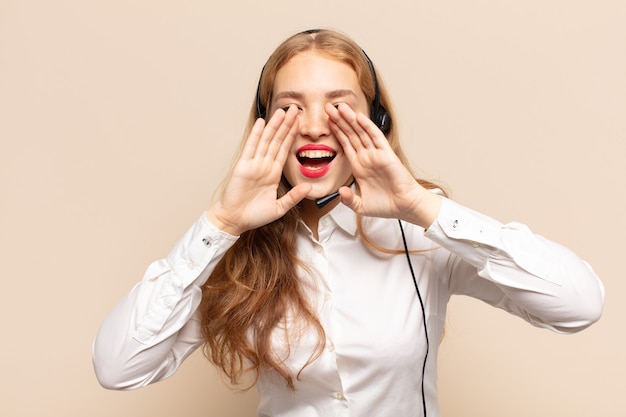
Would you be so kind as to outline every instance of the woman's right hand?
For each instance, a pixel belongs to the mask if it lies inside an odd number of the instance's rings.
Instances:
[[[298,111],[295,106],[291,106],[286,112],[281,109],[276,110],[267,124],[263,119],[257,119],[245,144],[240,158],[227,182],[220,200],[213,205],[206,213],[208,220],[222,231],[237,236],[246,231],[260,227],[280,218],[303,199],[311,190],[311,184],[301,184],[292,188],[282,198],[277,198],[277,191],[284,165],[298,130]]]

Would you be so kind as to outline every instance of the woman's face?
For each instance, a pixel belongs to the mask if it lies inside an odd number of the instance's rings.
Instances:
[[[327,103],[333,104],[346,103],[356,112],[368,113],[368,103],[360,87],[356,73],[349,65],[316,51],[308,51],[296,55],[280,68],[276,75],[273,92],[272,111],[294,105],[299,109],[298,132],[284,167],[284,174],[288,182],[293,186],[303,183],[312,184],[312,190],[306,198],[316,199],[335,192],[342,186],[348,184],[351,179],[351,168],[341,146],[334,136],[329,126],[329,118],[324,108]]]

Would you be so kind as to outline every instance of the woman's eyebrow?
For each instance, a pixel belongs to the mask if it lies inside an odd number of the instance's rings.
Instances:
[[[284,98],[301,99],[303,96],[303,94],[295,91],[284,91],[277,93],[273,100],[278,100]]]
[[[341,90],[337,90],[329,91],[326,95],[327,98],[337,98],[349,96],[352,96],[356,98],[358,97],[356,93],[353,90],[349,89],[339,89]]]
[[[350,89],[339,89],[330,91],[325,94],[326,98],[332,99],[335,98],[339,98],[349,96],[358,97],[354,91]],[[293,91],[287,90],[289,91],[282,91],[276,94],[274,100],[284,99],[285,98],[297,99],[301,99],[305,96],[301,92]]]

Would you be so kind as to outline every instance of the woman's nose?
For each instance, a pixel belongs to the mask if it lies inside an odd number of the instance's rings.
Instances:
[[[330,134],[329,117],[324,109],[324,106],[315,107],[302,111],[299,117],[300,135],[313,139],[317,139]]]

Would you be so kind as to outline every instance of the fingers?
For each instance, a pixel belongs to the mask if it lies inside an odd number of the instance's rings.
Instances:
[[[350,208],[356,212],[360,204],[360,197],[356,194],[353,191],[350,187],[341,187],[339,190],[340,197],[342,203]]]
[[[347,152],[356,152],[366,149],[375,149],[386,146],[387,142],[386,138],[380,130],[368,117],[361,113],[357,113],[346,104],[340,104],[336,107],[332,105],[328,104],[326,110],[330,119],[330,124],[334,134]]]
[[[301,201],[310,193],[312,189],[312,185],[307,183],[303,183],[295,186],[287,192],[284,196],[277,200],[277,203],[279,208],[280,216],[284,215],[288,211],[297,205]]]
[[[257,151],[257,155],[262,156],[266,156],[270,158],[276,158],[278,154],[285,151],[285,148],[289,148],[294,137],[297,125],[297,109],[291,105],[287,112],[281,109],[276,110],[276,111],[264,129],[260,139]]]
[[[270,119],[267,123],[262,119],[257,119],[245,144],[242,154],[242,158],[249,159],[267,157],[272,159],[276,158],[281,154],[285,154],[289,148],[297,130],[297,110],[292,105],[287,112],[281,109],[276,110]]]
[[[259,117],[255,122],[247,139],[244,146],[242,153],[241,158],[246,159],[252,159],[255,155],[259,140],[265,126],[265,121]]]
[[[285,162],[297,134],[299,125],[298,120],[298,111],[295,106],[291,106],[286,114],[283,126],[282,127],[286,130],[284,136],[279,136],[275,138],[270,147],[270,154],[282,166]]]
[[[337,107],[329,105],[326,106],[326,110],[329,116],[329,124],[335,136],[342,146],[348,157],[354,156],[354,154],[368,145],[367,138],[362,138],[363,131],[356,121],[356,115],[354,112],[348,113],[342,108],[350,106],[340,104]],[[343,115],[340,110],[344,110]]]

